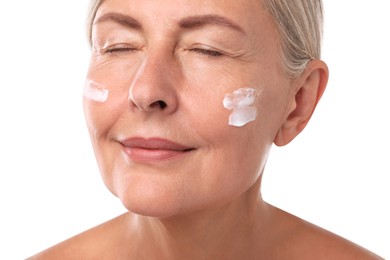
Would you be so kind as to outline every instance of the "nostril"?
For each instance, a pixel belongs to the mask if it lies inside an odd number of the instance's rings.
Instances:
[[[158,104],[161,110],[162,109],[163,110],[164,109],[168,106],[167,105],[164,101],[159,100],[161,101],[158,101]]]
[[[158,108],[162,110],[164,110],[167,106],[166,102],[162,101],[163,100],[159,100],[154,102],[149,106],[152,110],[154,108]]]

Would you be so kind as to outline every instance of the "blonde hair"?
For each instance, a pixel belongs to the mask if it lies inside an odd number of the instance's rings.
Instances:
[[[287,74],[292,77],[296,77],[304,71],[311,60],[316,59],[320,59],[321,55],[321,46],[323,26],[323,9],[322,0],[262,0],[264,7],[270,14],[273,18],[281,37],[281,45],[282,51],[280,56],[281,62]],[[104,0],[91,0],[87,24],[87,29],[88,39],[91,45],[92,27],[97,11]]]

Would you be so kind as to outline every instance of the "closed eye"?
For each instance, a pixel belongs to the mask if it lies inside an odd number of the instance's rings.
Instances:
[[[193,52],[207,56],[214,57],[218,57],[223,56],[223,53],[219,52],[219,51],[207,49],[198,48],[194,48],[190,50],[193,51]]]
[[[119,45],[115,45],[104,48],[99,51],[102,54],[120,54],[125,53],[132,52],[138,49],[133,46],[122,44],[117,44]]]
[[[134,51],[134,48],[111,48],[113,49],[108,49],[104,52],[108,53],[121,52],[125,52]]]

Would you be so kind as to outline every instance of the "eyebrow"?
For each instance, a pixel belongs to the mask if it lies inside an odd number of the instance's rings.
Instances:
[[[212,24],[227,27],[236,31],[244,33],[244,31],[239,25],[227,18],[222,16],[216,15],[200,15],[198,16],[193,16],[185,18],[179,22],[180,27],[185,28],[194,28],[201,27]]]
[[[197,16],[191,16],[183,19],[179,21],[179,27],[186,29],[192,29],[202,27],[208,25],[217,25],[226,27],[242,33],[246,32],[238,24],[225,17],[217,15],[199,15]],[[108,21],[112,21],[130,28],[137,29],[142,29],[142,25],[134,18],[130,16],[115,12],[111,12],[100,16],[94,24],[96,24]]]
[[[119,13],[115,13],[111,12],[103,15],[97,19],[97,21],[93,24],[98,24],[103,22],[112,21],[124,26],[127,27],[135,29],[142,29],[142,25],[134,18],[130,16]]]

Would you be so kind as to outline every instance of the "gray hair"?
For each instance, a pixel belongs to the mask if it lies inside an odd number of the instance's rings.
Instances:
[[[323,9],[322,0],[262,0],[264,7],[274,19],[273,19],[278,29],[281,39],[281,45],[282,51],[280,55],[281,62],[286,73],[291,77],[296,77],[304,71],[311,60],[316,59],[320,59],[321,55],[321,46],[323,26]],[[90,5],[87,26],[88,39],[91,45],[92,29],[93,22],[97,11],[104,0],[91,0]]]
[[[314,59],[320,59],[321,55],[321,47],[323,28],[323,6],[321,0],[263,0],[263,4],[265,8],[272,16],[281,36],[282,52],[280,57],[286,73],[292,77],[300,75],[306,68],[309,62]]]
[[[87,36],[90,46],[92,46],[92,33],[94,20],[96,16],[96,14],[99,8],[103,2],[103,0],[91,0],[89,5],[87,21]]]

